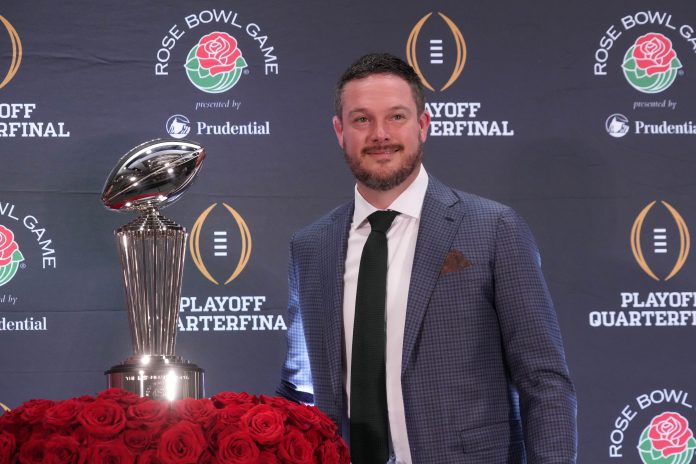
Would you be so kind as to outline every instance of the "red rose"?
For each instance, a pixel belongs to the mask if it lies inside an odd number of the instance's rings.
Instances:
[[[134,393],[130,392],[117,388],[111,388],[101,392],[97,394],[97,399],[112,400],[123,406],[128,406],[149,400]]]
[[[693,432],[689,429],[687,420],[678,413],[670,412],[666,412],[652,419],[650,426],[649,437],[655,450],[661,451],[663,456],[666,458],[674,454],[678,454],[682,452],[686,449],[688,440],[693,436]]]
[[[79,443],[72,437],[57,435],[52,435],[46,442],[44,452],[44,463],[49,464],[73,464],[77,463],[79,454]]]
[[[228,425],[238,425],[240,421],[242,416],[248,411],[256,405],[249,403],[243,403],[245,404],[234,405],[230,405],[222,409],[218,410],[218,422]]]
[[[213,32],[200,39],[196,53],[200,66],[204,69],[208,70],[212,76],[225,72],[229,72],[235,67],[237,59],[241,56],[241,52],[237,47],[237,41],[229,34],[222,32]]]
[[[230,463],[239,464],[255,464],[260,454],[260,452],[256,444],[250,436],[242,432],[236,432],[225,436],[220,441],[217,456],[219,463],[224,464]]]
[[[16,441],[16,446],[19,446],[29,439],[32,434],[32,427],[23,421],[21,415],[21,405],[20,407],[5,413],[0,418],[0,431],[5,431],[13,435]]]
[[[42,464],[44,461],[44,455],[45,451],[44,440],[32,438],[21,446],[19,453],[19,459],[22,464]]]
[[[13,253],[18,249],[18,245],[14,240],[14,236],[13,232],[8,229],[4,226],[0,225],[0,266],[4,266],[10,263],[12,258]]]
[[[317,456],[320,463],[339,463],[340,457],[335,445],[328,441],[324,441],[319,447],[317,451]]]
[[[262,394],[259,398],[259,402],[263,404],[268,404],[272,406],[277,409],[281,409],[285,410],[297,404],[282,397],[270,397]]]
[[[162,464],[162,462],[158,456],[157,450],[147,450],[138,456],[137,460],[137,464]]]
[[[215,425],[205,432],[205,435],[210,448],[214,450],[218,449],[220,440],[227,435],[239,431],[238,427],[231,426],[218,421]]]
[[[230,405],[252,404],[253,405],[258,404],[258,400],[256,397],[245,392],[238,393],[232,392],[222,392],[215,395],[211,398],[215,407],[220,409]]]
[[[206,398],[202,399],[184,398],[184,399],[177,401],[173,404],[173,408],[178,419],[188,420],[189,421],[197,424],[206,429],[212,426],[216,418],[217,412],[211,400]]]
[[[296,430],[292,430],[286,434],[281,443],[278,450],[278,455],[284,463],[293,464],[314,464],[314,449],[310,442],[304,437],[302,433]]]
[[[44,421],[46,425],[55,429],[63,428],[71,426],[77,422],[77,416],[83,407],[83,403],[74,399],[68,399],[70,400],[60,401],[46,411],[44,418]]]
[[[126,417],[123,409],[119,404],[112,400],[97,399],[95,402],[85,404],[82,410],[78,415],[78,420],[85,428],[88,433],[97,437],[104,438],[112,437],[116,435],[124,429],[126,422]]]
[[[164,464],[178,464],[195,463],[205,447],[206,443],[201,428],[197,425],[184,421],[174,425],[162,434],[158,449],[158,455]]]
[[[218,461],[216,457],[207,450],[205,450],[201,456],[200,456],[197,464],[218,464]]]
[[[665,36],[658,33],[649,33],[637,39],[633,51],[633,56],[636,62],[637,67],[645,71],[648,76],[667,71],[671,65],[671,61],[676,57],[676,53],[672,48],[672,42]]]
[[[322,422],[317,409],[313,407],[294,403],[288,407],[288,418],[291,425],[305,431],[315,428],[320,428]]]
[[[315,411],[319,420],[319,430],[322,435],[327,438],[332,438],[338,436],[338,430],[335,422],[315,407],[309,407]]]
[[[160,401],[149,400],[130,405],[125,412],[128,419],[127,427],[132,428],[146,427],[149,428],[159,428],[167,422],[169,413],[169,407],[167,403]]]
[[[334,441],[334,445],[338,451],[339,457],[338,464],[350,464],[350,455],[348,447],[344,441],[341,437],[337,437]]]
[[[95,398],[91,397],[93,396],[86,395],[85,395],[78,397],[74,398],[75,400],[80,402],[83,403],[90,403],[95,401]]]
[[[72,430],[71,435],[78,443],[82,446],[86,445],[90,440],[90,436],[84,426],[80,424]]]
[[[156,433],[156,430],[145,428],[143,429],[126,429],[123,435],[123,440],[126,446],[132,451],[136,453],[146,450],[152,443]]]
[[[258,464],[279,464],[280,462],[274,453],[268,451],[265,451],[261,452],[257,461]]]
[[[111,441],[95,443],[87,448],[80,458],[80,464],[133,464],[135,461],[134,457],[125,445],[121,440],[113,440]]]
[[[16,442],[15,437],[9,433],[2,431],[4,432],[0,432],[0,464],[9,464],[15,450]]]
[[[47,410],[53,406],[55,402],[49,400],[39,399],[35,399],[26,402],[19,406],[15,411],[15,412],[19,414],[20,419],[30,424],[34,424],[40,421],[44,416]]]
[[[284,433],[284,427],[285,415],[271,406],[266,404],[261,404],[252,408],[242,416],[241,421],[242,426],[256,442],[262,445],[273,445],[279,443]]]

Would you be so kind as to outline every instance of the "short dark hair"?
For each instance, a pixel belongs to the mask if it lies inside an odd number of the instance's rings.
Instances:
[[[401,59],[389,53],[373,53],[362,56],[351,65],[343,74],[336,85],[334,102],[336,115],[341,119],[342,105],[342,97],[343,89],[346,83],[353,80],[362,79],[375,74],[391,74],[399,77],[405,80],[411,88],[419,116],[424,111],[425,105],[425,99],[422,82],[420,78],[413,68],[407,63]]]

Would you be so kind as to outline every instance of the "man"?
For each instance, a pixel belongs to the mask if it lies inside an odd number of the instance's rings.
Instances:
[[[400,463],[574,463],[576,451],[576,401],[573,385],[568,375],[557,320],[542,273],[536,244],[524,221],[506,206],[449,188],[426,174],[421,162],[431,116],[424,109],[423,88],[413,68],[390,54],[373,54],[362,57],[347,70],[337,85],[334,131],[356,181],[355,198],[294,235],[290,246],[288,351],[279,392],[290,399],[315,404],[335,421],[350,445],[353,464],[393,462]],[[363,264],[373,259],[387,261],[379,266]],[[383,258],[372,258],[373,249],[378,249]],[[386,277],[373,271],[385,267]],[[375,225],[384,217],[389,216],[385,224]]]

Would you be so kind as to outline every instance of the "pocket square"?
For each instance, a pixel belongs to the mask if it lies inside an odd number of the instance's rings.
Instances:
[[[441,274],[445,274],[469,267],[471,263],[460,251],[456,250],[450,250],[447,255],[444,262],[441,270]]]

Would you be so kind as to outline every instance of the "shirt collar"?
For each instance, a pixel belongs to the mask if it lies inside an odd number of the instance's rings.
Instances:
[[[402,215],[405,215],[416,219],[420,219],[422,207],[428,184],[428,175],[423,165],[421,163],[419,173],[412,183],[386,209],[397,211]],[[353,217],[352,226],[355,230],[364,223],[369,215],[378,210],[366,200],[359,192],[356,183],[355,190],[355,207]]]

